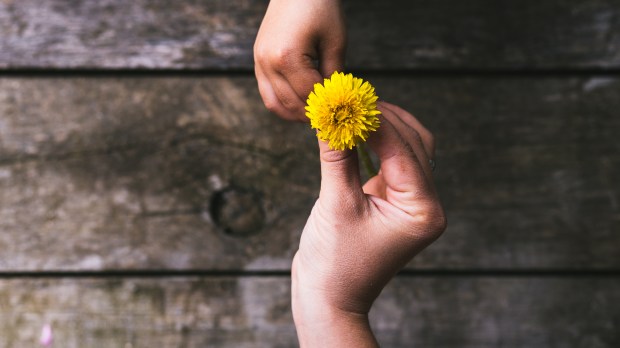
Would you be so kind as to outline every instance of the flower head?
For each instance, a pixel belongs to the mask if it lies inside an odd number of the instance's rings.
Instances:
[[[376,107],[377,98],[373,86],[359,78],[354,77],[350,74],[334,72],[329,79],[325,79],[323,84],[317,83],[307,99],[306,116],[310,119],[311,127],[317,129],[317,137],[324,141],[328,141],[330,149],[337,150],[352,149],[356,144],[366,141],[370,132],[376,130],[379,126],[380,122],[377,116],[381,113]]]

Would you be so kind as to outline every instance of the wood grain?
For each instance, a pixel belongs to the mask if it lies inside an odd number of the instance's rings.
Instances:
[[[437,147],[435,176],[449,222],[448,232],[413,263],[423,267],[440,264],[450,268],[522,267],[526,268],[569,267],[613,268],[620,264],[620,255],[614,249],[618,242],[612,242],[620,229],[619,186],[614,183],[614,178],[620,177],[620,146],[615,139],[620,126],[615,105],[620,88],[619,80],[599,77],[583,78],[538,78],[504,77],[488,79],[464,78],[397,79],[381,78],[376,79],[377,90],[383,98],[405,106],[421,119],[436,135]]]
[[[592,278],[573,279],[569,278],[490,278],[465,277],[448,278],[397,278],[386,287],[371,312],[371,322],[383,347],[464,347],[468,348],[491,347],[614,347],[620,343],[617,333],[620,323],[617,307],[619,296],[617,290],[620,285],[619,278],[600,279]]]
[[[353,69],[531,69],[618,68],[620,61],[620,4],[617,0],[573,1],[511,1],[479,0],[463,2],[445,1],[393,1],[368,0],[364,1],[345,1],[350,37],[347,65]],[[52,0],[43,2],[32,0],[5,0],[0,2],[0,68],[7,69],[111,69],[235,69],[252,70],[252,46],[268,1],[233,0],[135,1],[128,2],[119,0],[89,1]]]
[[[296,347],[297,341],[290,311],[290,280],[286,274],[320,185],[315,137],[306,125],[282,122],[263,109],[253,76],[252,44],[269,0],[135,0],[0,0],[0,75],[16,71],[23,76],[0,79],[0,348],[34,347],[46,322],[53,326],[54,347]],[[383,347],[620,347],[620,278],[596,271],[620,268],[620,188],[616,182],[620,174],[620,117],[620,80],[615,77],[620,64],[620,1],[612,0],[533,1],[477,0],[468,1],[344,0],[350,34],[346,68],[365,72],[381,96],[413,112],[437,136],[436,182],[450,222],[446,234],[409,264],[408,269],[431,270],[422,277],[400,276],[391,282],[374,305],[370,321]],[[179,277],[179,270],[199,271],[230,276]],[[251,270],[279,270],[280,276],[252,276]],[[158,70],[191,71],[175,78]],[[412,74],[407,70],[441,72],[437,74]],[[74,69],[85,78],[62,75]]]
[[[0,246],[3,251],[0,268],[5,271],[34,270],[195,269],[288,269],[307,216],[318,194],[319,177],[314,135],[305,125],[283,122],[264,111],[253,78],[109,78],[0,78]],[[443,237],[415,259],[409,267],[421,269],[616,269],[620,264],[617,248],[620,228],[619,191],[614,179],[620,176],[620,146],[616,140],[620,127],[618,116],[620,83],[617,79],[585,78],[541,78],[389,77],[369,75],[381,96],[412,111],[437,137],[437,186],[448,214],[449,228]]]
[[[182,79],[103,79],[50,79],[2,80],[2,125],[0,156],[2,166],[1,193],[0,244],[10,255],[0,261],[2,269],[56,269],[209,268],[238,269],[265,261],[271,267],[287,268],[309,211],[316,198],[319,179],[314,134],[302,124],[292,125],[270,116],[259,101],[254,80],[246,78]]]
[[[242,278],[167,278],[164,282],[160,279],[112,278],[102,279],[17,279],[0,281],[0,328],[3,334],[0,340],[0,348],[14,348],[34,345],[45,322],[52,325],[56,346],[69,348],[114,347],[296,347],[297,342],[289,305],[290,287],[289,278]],[[508,347],[614,347],[620,343],[617,333],[620,328],[620,283],[619,279],[507,278],[430,278],[397,278],[382,292],[371,313],[371,324],[383,347]]]
[[[596,68],[617,67],[620,62],[620,5],[618,1],[541,1],[529,0],[516,2],[507,0],[452,1],[448,0],[398,1],[369,0],[362,3],[355,1],[345,1],[348,6],[350,32],[349,55],[350,66],[356,68],[386,70],[409,68],[422,69],[456,70],[461,69],[484,70],[495,69],[518,70]]]

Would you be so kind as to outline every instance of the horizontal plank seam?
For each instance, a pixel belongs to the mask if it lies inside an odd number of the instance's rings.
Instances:
[[[175,277],[290,277],[290,270],[123,270],[93,271],[87,270],[83,271],[0,271],[0,279],[23,278],[142,278]],[[397,277],[405,278],[410,277],[532,277],[609,278],[620,278],[620,269],[614,269],[429,269],[427,270],[404,270],[398,273]]]
[[[395,69],[371,69],[359,68],[347,69],[347,71],[360,75],[412,76],[443,77],[535,77],[539,76],[550,77],[597,76],[620,76],[620,68],[607,68],[587,67],[585,68],[532,68],[498,69],[491,68],[487,69],[462,68],[434,69],[415,68]],[[36,78],[51,77],[100,77],[104,78],[109,77],[243,77],[254,76],[254,69],[126,69],[82,69],[78,68],[40,69],[36,68],[28,69],[0,69],[0,77],[18,77],[23,78],[32,77]]]

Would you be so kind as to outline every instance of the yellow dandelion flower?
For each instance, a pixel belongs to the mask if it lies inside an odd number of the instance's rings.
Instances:
[[[373,86],[359,78],[354,77],[350,74],[334,72],[329,79],[325,79],[323,84],[317,83],[307,99],[306,116],[310,119],[311,127],[317,130],[317,137],[324,141],[328,141],[330,149],[337,150],[351,149],[356,145],[367,140],[370,131],[375,131],[379,126],[380,122],[377,116],[382,113],[376,107],[377,97]]]

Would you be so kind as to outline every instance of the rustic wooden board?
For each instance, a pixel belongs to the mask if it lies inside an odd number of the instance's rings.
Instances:
[[[2,332],[0,347],[5,348],[35,346],[44,323],[50,323],[55,340],[54,347],[241,347],[284,347],[293,345],[296,340],[289,304],[290,298],[289,281],[285,279],[267,280],[242,278],[208,279],[96,279],[0,280],[0,328]]]
[[[291,347],[298,346],[290,310],[290,284],[288,278],[242,278],[98,279],[24,279],[0,280],[0,348],[11,348],[35,346],[44,323],[51,323],[55,341],[54,347],[255,347]],[[389,285],[377,301],[371,313],[371,324],[384,348],[417,346],[432,347],[616,347],[620,342],[617,332],[620,328],[620,279],[512,278],[398,278]]]
[[[456,1],[395,1],[367,0],[363,1],[345,1],[350,33],[348,64],[350,68],[488,69],[617,68],[620,63],[620,4],[619,0],[573,1],[498,1],[494,0]],[[0,68],[81,68],[252,69],[252,45],[268,1],[239,0],[127,1],[118,0],[86,1],[53,0],[44,2],[33,0],[5,0],[0,3]]]
[[[0,270],[221,269],[288,269],[306,218],[317,195],[319,182],[314,135],[305,125],[285,123],[266,113],[260,101],[254,80],[250,77],[170,78],[109,78],[0,78],[0,242]],[[617,249],[620,227],[619,188],[614,179],[620,177],[620,145],[616,139],[620,130],[619,107],[620,80],[595,78],[393,78],[370,75],[381,96],[413,111],[436,135],[438,144],[436,180],[450,221],[447,233],[410,265],[420,269],[490,269],[619,268],[620,258]]]
[[[544,79],[512,77],[494,79],[458,78],[415,79],[376,79],[377,89],[382,97],[408,107],[435,133],[437,142],[436,179],[449,220],[448,233],[415,261],[418,266],[429,267],[440,265],[452,268],[523,267],[527,268],[568,267],[617,268],[620,262],[616,239],[620,236],[620,188],[615,179],[620,177],[620,143],[616,140],[620,125],[617,109],[620,80],[599,77]]]
[[[618,307],[620,278],[603,279],[589,278],[577,279],[563,278],[479,278],[457,277],[453,278],[402,278],[392,282],[381,295],[371,313],[371,321],[380,342],[386,347],[464,347],[468,348],[515,347],[614,347],[620,345],[620,319]]]
[[[9,252],[0,262],[2,269],[22,269],[241,268],[265,261],[272,267],[288,268],[292,254],[310,209],[316,198],[319,179],[314,134],[302,124],[291,125],[270,115],[259,102],[255,82],[250,78],[178,79],[6,79],[1,81],[0,178],[0,247]]]
[[[4,34],[0,46],[0,67],[69,68],[127,68],[131,67],[154,68],[235,68],[252,66],[252,46],[268,1],[241,0],[183,1],[148,1],[144,0],[127,2],[122,0],[90,1],[10,1],[0,2],[0,28]]]

